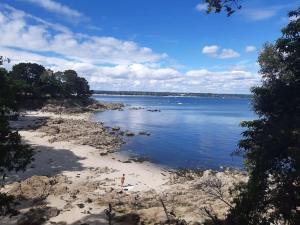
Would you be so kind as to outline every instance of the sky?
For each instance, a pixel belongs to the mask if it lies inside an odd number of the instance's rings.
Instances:
[[[246,94],[250,93],[250,88],[260,84],[261,77],[257,60],[259,54],[265,42],[274,42],[281,34],[281,30],[289,21],[286,13],[300,6],[300,0],[241,0],[242,9],[235,13],[231,17],[227,17],[225,13],[217,14],[209,14],[205,13],[206,6],[202,0],[128,0],[124,1],[120,0],[0,0],[0,55],[10,58],[12,63],[3,65],[9,70],[15,64],[21,62],[35,62],[55,71],[62,71],[68,69],[75,69],[79,75],[87,79],[92,89],[99,90],[160,91],[210,93],[235,93]]]

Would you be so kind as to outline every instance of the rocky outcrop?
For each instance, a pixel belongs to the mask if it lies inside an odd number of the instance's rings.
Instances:
[[[42,132],[51,137],[49,140],[50,142],[65,141],[72,141],[79,144],[95,147],[101,151],[101,153],[107,153],[116,151],[120,147],[123,142],[121,135],[117,132],[112,133],[107,130],[101,123],[97,123],[83,120],[63,119],[49,119],[44,125],[36,131]]]
[[[153,112],[161,112],[161,110],[157,109],[149,109],[146,111]]]
[[[67,99],[63,100],[54,100],[50,101],[44,105],[41,109],[42,112],[63,113],[70,113],[72,114],[77,113],[81,113],[97,111],[114,110],[122,110],[124,106],[124,104],[120,103],[113,103],[99,102],[93,99],[82,100],[70,99]]]
[[[23,215],[21,217],[17,222],[17,225],[39,225],[43,224],[48,220],[51,218],[56,216],[59,215],[60,212],[61,211],[56,208],[52,207],[40,207],[36,208],[33,208],[31,209]]]
[[[142,135],[150,136],[151,134],[149,132],[145,131],[141,131],[137,134]]]
[[[62,175],[58,175],[53,177],[41,176],[33,176],[21,182],[17,182],[13,183],[10,189],[9,194],[14,196],[17,197],[21,197],[27,199],[43,200],[44,199],[51,194],[54,195],[60,195],[66,193],[68,190],[68,186],[70,183],[66,177],[66,176]]]

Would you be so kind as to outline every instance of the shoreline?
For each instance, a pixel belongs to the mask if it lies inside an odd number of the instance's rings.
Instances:
[[[24,220],[32,207],[37,208],[32,199],[41,198],[41,191],[37,186],[46,183],[45,188],[52,183],[48,180],[55,179],[55,184],[49,191],[46,197],[42,198],[47,207],[51,207],[59,210],[58,214],[51,215],[46,224],[55,224],[63,221],[67,224],[79,224],[90,221],[91,214],[100,223],[107,223],[105,218],[104,211],[107,207],[108,203],[112,203],[118,215],[123,216],[133,212],[137,213],[140,218],[150,224],[165,220],[165,216],[158,199],[162,197],[169,208],[173,207],[177,214],[188,221],[203,221],[206,217],[195,212],[195,205],[212,205],[219,216],[226,214],[227,207],[214,197],[194,187],[207,179],[221,179],[224,184],[224,190],[229,197],[227,189],[235,183],[246,179],[246,175],[242,172],[234,170],[217,171],[207,170],[201,172],[170,170],[150,162],[138,162],[132,161],[128,164],[129,157],[117,151],[103,155],[99,154],[113,143],[100,143],[97,148],[84,144],[80,144],[80,133],[73,137],[77,132],[84,132],[91,125],[89,119],[91,113],[69,114],[61,114],[36,111],[29,111],[17,121],[13,122],[14,128],[23,129],[19,132],[25,142],[31,145],[36,149],[35,160],[24,173],[19,173],[7,179],[4,190],[18,197],[23,196],[26,200],[21,202],[19,207],[21,214],[14,219],[2,218],[6,225],[17,224],[17,220]],[[51,127],[57,124],[57,120],[61,120],[59,126],[58,139],[49,142],[53,137],[47,133]],[[97,136],[106,138],[108,134],[105,129],[100,130],[104,127],[102,123],[96,123],[101,129],[95,131]],[[120,178],[124,172],[126,177],[125,182],[127,190],[122,189],[120,185]],[[133,199],[142,205],[137,210],[133,203]],[[123,205],[118,206],[121,196]],[[122,224],[135,224],[131,221]],[[47,132],[42,132],[45,125]],[[76,140],[69,140],[70,135]],[[107,139],[111,142],[115,139]],[[28,205],[25,209],[23,205]]]
[[[14,126],[21,130],[19,132],[25,142],[35,147],[40,145],[45,147],[57,149],[61,148],[69,150],[77,155],[78,157],[95,157],[95,160],[99,160],[99,165],[109,164],[112,166],[117,166],[112,162],[119,162],[116,164],[126,165],[126,167],[134,167],[134,170],[139,171],[139,170],[143,171],[145,169],[157,172],[168,172],[168,168],[163,168],[163,167],[147,161],[141,163],[132,161],[130,163],[126,162],[132,158],[128,155],[118,152],[118,147],[112,152],[107,153],[109,154],[101,154],[101,149],[98,149],[92,146],[86,145],[78,144],[71,140],[63,141],[55,141],[49,144],[49,140],[50,135],[39,130],[40,129],[31,130],[32,127],[30,127],[30,130],[22,130],[20,126]],[[22,124],[23,128],[27,126],[32,126],[35,122],[35,120],[40,120],[40,118],[56,119],[79,120],[89,122],[89,118],[92,113],[68,114],[57,114],[49,112],[33,111],[28,111],[23,118],[30,117],[38,117],[30,121],[23,120],[23,125],[22,123],[22,119],[16,122],[18,125]],[[87,162],[81,163],[87,167],[89,163],[97,167],[96,162],[92,161],[88,158]],[[84,156],[84,153],[82,151],[88,152],[89,156]],[[35,156],[40,155],[37,151]],[[101,123],[92,122],[100,125]],[[133,171],[129,171],[126,173],[130,173]],[[26,170],[24,174],[28,173]]]

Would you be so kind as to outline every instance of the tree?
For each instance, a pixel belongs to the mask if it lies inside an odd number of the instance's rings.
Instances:
[[[92,92],[91,92],[90,88],[86,79],[82,77],[78,77],[77,80],[76,84],[77,96],[82,97],[87,97],[91,96]]]
[[[207,8],[207,13],[219,13],[223,10],[225,10],[227,14],[227,16],[231,16],[235,11],[241,9],[242,6],[239,4],[239,0],[204,0],[208,7]]]
[[[22,97],[26,96],[35,97],[40,96],[41,92],[41,75],[45,72],[45,68],[42,66],[38,64],[34,63],[20,63],[18,64],[13,66],[12,70],[9,74],[10,79],[12,79],[16,87],[16,89],[18,96],[22,96]]]
[[[247,128],[239,144],[240,148],[238,153],[242,154],[245,158],[246,164],[246,168],[249,173],[249,181],[237,187],[239,194],[234,200],[235,207],[231,209],[226,220],[227,224],[236,225],[242,224],[249,225],[263,224],[267,225],[272,224],[284,224],[293,225],[300,224],[300,212],[299,208],[300,204],[300,6],[298,9],[289,13],[290,22],[282,31],[282,37],[277,40],[275,44],[266,44],[263,49],[259,57],[258,61],[261,67],[260,72],[263,77],[261,86],[252,88],[253,98],[253,107],[259,118],[253,121],[243,122],[242,126]]]
[[[76,90],[76,86],[77,76],[78,78],[76,71],[72,70],[67,70],[63,72],[62,79],[62,84],[63,90],[65,94],[66,97],[71,97],[69,96],[75,95],[77,94]]]
[[[78,76],[76,71],[72,70],[67,70],[60,74],[62,84],[62,88],[64,92],[66,97],[76,96],[79,97],[88,97],[92,94],[91,93],[88,83],[85,78],[79,77]]]
[[[61,97],[62,95],[63,90],[62,89],[62,85],[60,79],[60,77],[55,75],[57,74],[53,72],[53,71],[48,69],[43,73],[42,73],[40,78],[41,80],[41,85],[40,90],[44,97]]]
[[[35,63],[20,63],[13,66],[12,71],[8,75],[9,80],[14,91],[19,100],[34,99],[57,97],[89,97],[91,94],[90,88],[85,78],[79,77],[76,71],[72,70],[66,70],[63,72],[54,72],[50,70],[46,70],[43,66]]]
[[[25,170],[26,166],[32,161],[33,152],[31,148],[27,145],[21,144],[21,138],[17,131],[12,131],[9,126],[8,116],[11,111],[16,110],[17,105],[16,104],[13,92],[7,79],[7,72],[4,68],[0,68],[0,176],[4,179],[7,173],[11,171],[16,171]],[[0,193],[0,215],[5,213],[11,212],[10,203],[13,199],[12,197],[7,195],[3,193]]]

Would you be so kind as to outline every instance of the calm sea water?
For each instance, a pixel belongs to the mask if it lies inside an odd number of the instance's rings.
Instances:
[[[237,147],[238,141],[243,130],[239,125],[242,120],[251,120],[256,116],[251,112],[250,99],[226,98],[181,97],[128,96],[94,96],[94,98],[100,101],[113,102],[121,102],[127,105],[125,111],[108,111],[94,114],[91,120],[104,122],[108,126],[120,126],[123,130],[127,130],[135,132],[144,131],[150,132],[151,136],[143,136],[139,135],[126,138],[126,144],[122,146],[121,151],[135,155],[148,157],[153,162],[166,166],[174,168],[182,168],[217,169],[221,167],[242,167],[242,159],[236,156],[231,156],[231,154]],[[145,107],[141,110],[130,110],[130,107]],[[159,112],[151,112],[147,109],[157,109],[162,110]]]

